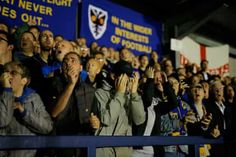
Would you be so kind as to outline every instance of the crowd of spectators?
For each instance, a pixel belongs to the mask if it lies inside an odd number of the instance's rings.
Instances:
[[[171,58],[159,58],[158,53],[154,51],[149,54],[143,54],[137,57],[131,51],[125,47],[119,50],[99,44],[95,41],[88,45],[84,36],[74,40],[68,40],[59,35],[54,35],[51,30],[41,30],[35,26],[24,25],[17,28],[10,28],[4,23],[0,23],[0,131],[1,135],[73,135],[84,136],[88,135],[101,136],[201,136],[208,138],[216,138],[223,137],[229,140],[235,139],[235,100],[236,77],[212,75],[208,72],[208,61],[204,60],[200,63],[200,67],[194,68],[190,63],[180,67],[174,67]],[[171,145],[165,146],[119,147],[100,148],[96,150],[97,157],[191,157],[193,152],[192,147],[185,145]],[[46,150],[14,150],[0,151],[0,157],[85,157],[87,152],[83,149],[48,149]],[[229,146],[204,144],[199,149],[201,157],[229,157],[233,156],[234,143]]]

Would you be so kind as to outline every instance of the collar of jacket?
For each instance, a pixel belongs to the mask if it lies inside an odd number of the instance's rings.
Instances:
[[[106,80],[103,80],[102,89],[106,90],[107,91],[111,91],[113,88],[113,86],[109,84]]]
[[[18,97],[15,97],[15,101],[18,102],[20,102],[22,105],[26,99],[31,93],[35,93],[35,91],[33,89],[26,87],[23,92],[22,96]]]

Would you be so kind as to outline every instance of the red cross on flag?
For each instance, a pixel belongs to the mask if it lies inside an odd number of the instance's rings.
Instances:
[[[194,63],[198,66],[200,67],[200,62],[203,60],[208,60],[209,62],[209,72],[212,74],[217,74],[221,75],[224,74],[229,73],[229,45],[225,45],[214,47],[207,47],[196,42],[192,39],[188,37],[186,37],[181,40],[171,39],[171,49],[180,53],[180,65],[184,65],[190,62],[190,63]]]

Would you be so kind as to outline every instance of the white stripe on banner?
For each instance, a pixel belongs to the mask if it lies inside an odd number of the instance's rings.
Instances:
[[[209,72],[213,74],[225,74],[229,72],[229,45],[221,45],[223,46],[211,47],[207,47],[206,46],[204,55],[209,62]],[[201,51],[201,45],[190,38],[186,37],[181,40],[172,39],[171,42],[171,48],[172,50],[180,52],[180,63],[184,65],[185,64],[189,62],[194,63],[199,66],[202,58]]]

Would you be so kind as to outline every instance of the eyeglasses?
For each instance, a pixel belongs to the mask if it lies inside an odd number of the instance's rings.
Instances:
[[[83,51],[87,51],[89,49],[87,48],[80,48],[82,52]]]
[[[100,62],[103,62],[105,60],[101,58],[96,58],[94,59]]]
[[[24,75],[22,73],[15,70],[9,71],[8,71],[7,70],[3,72],[9,72],[12,76],[20,75]]]
[[[8,43],[8,40],[1,37],[0,38],[0,42],[4,41]]]
[[[218,88],[214,88],[214,91],[223,91],[224,87],[216,87]]]
[[[42,41],[43,40],[47,40],[45,39],[50,38],[52,39],[54,37],[50,36],[45,35],[41,36]]]

